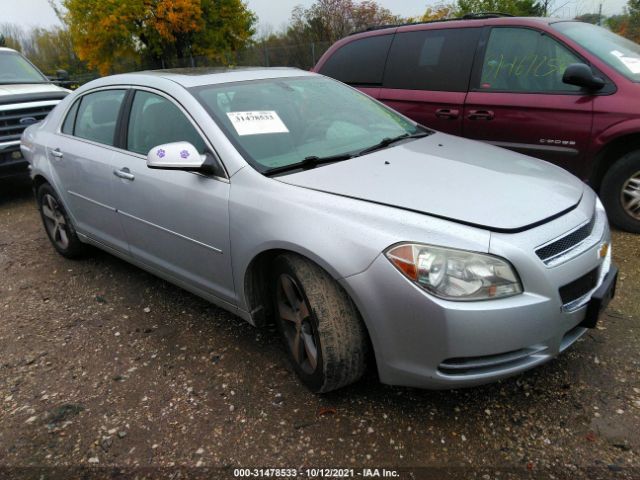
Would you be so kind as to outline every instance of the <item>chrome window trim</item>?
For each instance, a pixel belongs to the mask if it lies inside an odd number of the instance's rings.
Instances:
[[[222,167],[225,177],[213,175],[205,175],[199,172],[186,172],[193,174],[217,180],[226,183],[230,183],[230,179],[226,167],[209,139],[187,111],[179,102],[169,95],[164,92],[150,87],[134,85],[107,85],[109,86],[98,87],[79,94],[67,107],[64,111],[54,133],[69,139],[71,139],[107,149],[141,159],[146,162],[146,156],[141,154],[124,149],[111,145],[104,144],[72,135],[62,132],[62,128],[69,112],[75,103],[88,94],[95,93],[106,90],[142,90],[159,95],[176,105],[194,127],[214,156],[216,160]]]

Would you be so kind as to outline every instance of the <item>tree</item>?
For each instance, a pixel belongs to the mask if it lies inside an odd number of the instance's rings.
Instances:
[[[598,25],[599,24],[601,19],[601,15],[597,13],[587,13],[575,17],[575,20],[596,25]]]
[[[142,57],[151,66],[167,66],[177,60],[198,55],[205,55],[221,60],[227,58],[230,53],[245,45],[253,34],[256,17],[241,0],[62,0],[65,10],[64,18],[69,27],[76,50],[81,60],[87,61],[90,67],[99,69],[102,74],[112,73],[120,62]]]
[[[540,3],[535,0],[458,0],[456,12],[457,16],[462,16],[467,14],[483,12],[497,12],[510,14],[516,16],[545,16],[547,7],[545,3]]]
[[[19,26],[15,24],[9,23],[2,23],[0,26],[0,35],[2,38],[2,46],[6,47],[11,48],[18,51],[22,51],[22,45],[25,41],[26,36],[24,30]]]
[[[403,19],[371,0],[356,2],[352,0],[317,0],[309,9],[296,8],[292,14],[292,28],[299,29],[303,32],[311,33],[315,40],[333,42],[355,31],[362,30],[372,26],[401,23]]]
[[[627,6],[626,12],[628,16],[628,20],[622,27],[622,34],[635,42],[640,42],[640,0],[629,0]]]

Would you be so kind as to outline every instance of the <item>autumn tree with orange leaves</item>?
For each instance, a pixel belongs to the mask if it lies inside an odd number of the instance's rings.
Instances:
[[[142,57],[149,65],[160,67],[171,65],[176,59],[185,59],[203,55],[224,64],[229,54],[245,46],[253,34],[256,17],[241,0],[63,0],[62,4],[66,10],[64,18],[69,27],[78,56],[92,68],[97,68],[102,75],[112,73],[116,63],[124,58]]]

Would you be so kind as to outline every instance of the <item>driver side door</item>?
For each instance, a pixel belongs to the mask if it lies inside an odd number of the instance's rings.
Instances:
[[[115,168],[113,179],[119,216],[134,259],[156,271],[176,283],[231,304],[235,303],[230,257],[228,204],[230,185],[227,179],[187,171],[149,169],[146,164],[147,152],[158,145],[184,140],[195,146],[201,154],[212,150],[203,134],[186,112],[170,97],[160,92],[139,89],[132,93],[125,136],[122,141],[126,151],[117,152],[114,162]]]

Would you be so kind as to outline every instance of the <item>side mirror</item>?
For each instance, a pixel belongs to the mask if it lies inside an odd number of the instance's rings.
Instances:
[[[210,154],[201,155],[195,147],[188,142],[175,142],[156,146],[149,151],[147,155],[147,168],[158,169],[196,171],[209,174],[220,175],[218,164]]]
[[[62,69],[60,69],[56,71],[56,74],[57,80],[66,81],[70,80],[69,79],[69,75],[67,71]]]
[[[601,77],[595,76],[592,70],[588,65],[580,63],[570,65],[566,68],[562,79],[563,83],[578,86],[590,90],[600,90],[605,86],[606,82]]]

